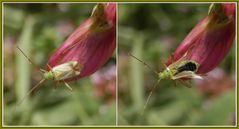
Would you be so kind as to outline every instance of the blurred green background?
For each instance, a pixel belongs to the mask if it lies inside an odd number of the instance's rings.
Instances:
[[[210,4],[167,4],[163,3],[145,4],[130,4],[119,4],[118,7],[118,55],[118,104],[119,114],[118,119],[120,125],[235,125],[235,115],[236,117],[235,102],[235,43],[226,57],[220,65],[212,71],[207,74],[203,81],[193,80],[190,84],[193,88],[188,88],[179,83],[175,84],[172,80],[161,80],[154,92],[144,112],[143,107],[150,92],[153,86],[157,81],[157,75],[146,67],[141,63],[127,54],[130,53],[142,60],[152,67],[156,71],[162,71],[162,65],[195,25],[201,19],[206,16]]]
[[[116,76],[115,71],[115,56],[112,57],[104,67],[91,76],[69,83],[73,89],[73,92],[68,91],[63,84],[47,81],[38,89],[30,95],[19,105],[16,104],[26,95],[30,88],[37,84],[41,80],[42,76],[41,75],[16,48],[17,44],[29,57],[34,63],[43,68],[46,68],[46,63],[51,54],[80,24],[84,20],[89,17],[95,4],[81,4],[51,3],[37,4],[33,3],[29,4],[23,3],[14,4],[10,3],[4,3],[3,9],[4,15],[4,65],[4,97],[3,101],[4,111],[4,125],[89,125],[115,125],[116,122],[115,89]],[[57,89],[53,87],[57,85]]]

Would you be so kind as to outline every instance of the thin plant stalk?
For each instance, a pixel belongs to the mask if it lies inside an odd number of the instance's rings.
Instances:
[[[26,95],[29,90],[30,86],[30,68],[31,68],[30,64],[20,52],[17,52],[16,57],[16,76],[15,91],[16,95],[17,103]],[[23,27],[23,30],[20,36],[19,40],[17,44],[23,48],[25,53],[29,56],[31,53],[32,40],[34,27],[34,20],[32,17],[28,17],[25,21],[25,23]],[[23,124],[28,122],[26,121],[29,121],[30,112],[31,108],[29,103],[29,97],[30,96],[26,97],[23,103],[25,104],[17,105],[16,106],[16,110],[18,110],[23,113],[21,117],[21,122],[19,122]]]
[[[131,97],[133,102],[133,106],[135,110],[139,113],[143,107],[144,103],[144,96],[143,92],[144,88],[143,71],[143,69],[142,64],[133,58],[130,58],[130,81],[131,79],[130,84]],[[132,53],[137,57],[141,58],[143,53],[143,45],[144,39],[142,35],[138,36],[137,37],[133,42],[133,46]]]

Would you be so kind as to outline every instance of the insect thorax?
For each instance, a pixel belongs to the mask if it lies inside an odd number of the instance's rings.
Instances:
[[[54,80],[54,75],[52,71],[47,71],[49,72],[45,72],[43,75],[45,79],[50,80]]]
[[[170,79],[172,75],[172,71],[167,67],[163,72],[158,73],[158,75],[160,79]]]

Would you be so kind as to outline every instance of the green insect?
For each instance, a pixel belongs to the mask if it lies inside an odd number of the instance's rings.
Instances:
[[[156,72],[153,70],[157,75],[158,76],[158,80],[156,84],[151,91],[146,101],[146,105],[145,103],[144,108],[145,109],[154,90],[158,84],[162,79],[166,79],[177,80],[181,81],[182,83],[184,82],[180,79],[186,79],[184,78],[191,79],[193,78],[198,79],[203,79],[200,75],[196,74],[197,70],[198,70],[199,64],[197,62],[190,60],[186,59],[186,53],[185,55],[175,62],[169,65],[170,66],[165,66],[165,70],[164,70],[161,72]],[[137,58],[131,54],[129,55],[142,63],[151,70],[153,69],[149,66],[149,65]],[[184,86],[191,87],[186,84]]]
[[[25,98],[29,95],[37,88],[46,80],[52,80],[58,82],[63,82],[68,89],[72,91],[72,89],[68,83],[64,81],[67,79],[80,75],[80,71],[82,70],[83,66],[79,63],[76,61],[69,61],[62,64],[58,65],[54,67],[52,67],[47,64],[50,70],[48,71],[40,68],[32,62],[22,50],[17,46],[17,48],[31,64],[35,66],[41,73],[43,77],[43,79],[41,80],[31,89],[30,90],[19,103],[19,104],[22,103]]]
[[[191,78],[202,79],[202,77],[196,74],[197,70],[199,66],[200,65],[196,62],[191,60],[187,60],[183,58],[182,58],[177,61],[173,63],[167,67],[166,68],[164,71],[158,73],[159,80],[160,79],[170,79],[175,80],[185,78]]]

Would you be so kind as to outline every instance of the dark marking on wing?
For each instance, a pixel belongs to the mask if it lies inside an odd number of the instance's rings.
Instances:
[[[196,64],[192,62],[189,62],[185,64],[186,65],[181,66],[178,68],[177,69],[177,73],[175,74],[185,71],[190,71],[195,72],[197,68]]]

